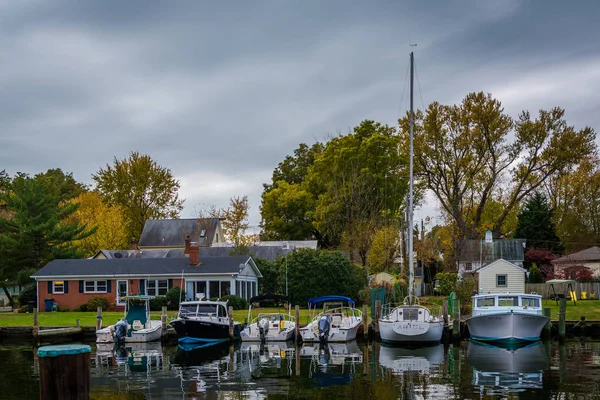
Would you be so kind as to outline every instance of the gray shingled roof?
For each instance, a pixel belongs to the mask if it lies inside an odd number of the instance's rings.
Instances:
[[[246,254],[255,258],[260,258],[270,260],[276,259],[278,255],[285,256],[287,253],[291,253],[294,249],[290,246],[289,250],[285,250],[280,246],[249,246]],[[222,257],[229,256],[234,249],[233,247],[208,247],[199,249],[200,259],[207,257],[220,256]]]
[[[185,237],[190,234],[190,240],[197,243],[200,247],[207,247],[211,246],[219,223],[219,218],[195,218],[191,219],[146,220],[138,245],[139,248],[148,247],[185,247]],[[204,236],[200,235],[204,230]]]
[[[103,254],[107,259],[136,258],[180,258],[184,256],[184,249],[167,249],[163,250],[100,250],[96,255],[99,253]]]
[[[189,266],[189,258],[185,257],[177,258],[133,258],[111,259],[67,259],[53,260],[34,274],[32,278],[67,276],[88,276],[159,275],[173,275],[177,276],[183,274],[187,276],[191,275],[212,274],[238,274],[249,260],[249,256],[229,256],[225,257],[204,257],[198,266]]]
[[[600,247],[594,246],[587,249],[574,253],[565,256],[558,259],[552,261],[552,263],[568,263],[588,261],[600,261]]]

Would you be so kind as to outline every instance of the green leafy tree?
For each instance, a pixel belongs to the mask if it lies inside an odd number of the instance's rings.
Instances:
[[[58,193],[49,189],[45,182],[31,178],[25,174],[18,174],[11,183],[11,189],[8,193],[4,193],[0,201],[4,202],[9,212],[9,218],[0,218],[0,281],[17,281],[20,270],[29,269],[38,269],[50,261],[57,258],[77,258],[83,256],[72,243],[80,240],[94,233],[95,229],[90,229],[76,222],[67,222],[68,217],[77,210],[77,204],[61,202]],[[12,299],[5,290],[7,296],[13,305]]]
[[[535,263],[534,263],[529,270],[529,274],[528,279],[527,278],[528,283],[544,283],[544,277],[541,271],[537,266]]]
[[[66,201],[77,197],[88,190],[87,186],[84,184],[76,181],[70,172],[66,174],[59,168],[55,169],[48,169],[45,173],[35,174],[34,179],[43,183],[52,191],[57,194],[60,201]]]
[[[339,251],[304,249],[299,249],[287,255],[288,284],[289,296],[293,304],[306,304],[309,298],[326,295],[342,295],[357,299],[359,291],[367,284],[367,272],[363,267],[353,264]]]
[[[515,122],[506,114],[500,102],[489,95],[480,92],[468,94],[461,104],[448,106],[434,102],[423,112],[416,112],[414,143],[416,175],[435,195],[444,210],[456,224],[458,239],[476,239],[480,238],[477,228],[481,225],[482,215],[489,201],[496,200],[503,204],[502,211],[493,216],[491,231],[496,239],[505,233],[505,222],[524,199],[537,189],[550,177],[576,164],[582,159],[596,150],[595,133],[591,128],[576,130],[564,120],[564,109],[540,110],[538,117],[534,119],[525,110]],[[400,120],[403,148],[408,146],[408,116]]]
[[[285,289],[284,282],[284,270],[285,260],[283,256],[271,261],[261,258],[252,257],[254,260],[263,277],[260,281],[259,288],[259,295],[274,294],[284,294]]]
[[[131,152],[128,159],[119,160],[115,157],[113,165],[108,165],[91,176],[97,185],[96,189],[102,196],[104,201],[113,206],[117,206],[121,208],[127,221],[128,237],[140,237],[147,219],[178,218],[179,214],[183,207],[184,200],[179,200],[178,193],[180,182],[174,178],[170,170],[159,165],[149,155],[143,155],[137,152]]]
[[[527,248],[545,248],[551,250],[553,253],[560,254],[564,249],[558,236],[556,230],[553,220],[553,211],[550,207],[546,197],[539,191],[533,194],[527,201],[518,216],[518,223],[514,235],[516,238],[525,239]]]
[[[367,263],[369,274],[374,274],[379,272],[388,271],[393,268],[395,255],[397,254],[399,236],[397,227],[391,226],[384,226],[376,231],[371,246],[368,251],[367,256]]]

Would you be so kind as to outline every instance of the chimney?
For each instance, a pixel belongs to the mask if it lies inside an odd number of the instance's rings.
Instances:
[[[189,249],[188,247],[189,259],[189,265],[191,266],[195,266],[199,264],[199,247],[196,242],[190,242]]]
[[[185,247],[184,254],[189,254],[189,251],[191,240],[189,235],[187,235],[185,239]]]
[[[133,238],[132,236],[130,243],[130,249],[133,250],[138,250],[137,241],[134,236]]]

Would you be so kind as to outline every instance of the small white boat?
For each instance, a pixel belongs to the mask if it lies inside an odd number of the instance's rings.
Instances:
[[[443,334],[444,323],[440,308],[438,315],[434,315],[431,310],[434,306],[427,307],[420,305],[417,298],[413,296],[408,296],[404,301],[405,304],[392,308],[389,312],[385,313],[383,317],[379,319],[379,329],[382,342],[387,343],[397,343],[401,344],[418,343],[439,343]]]
[[[125,306],[124,317],[115,324],[96,331],[97,343],[112,343],[122,341],[126,343],[149,342],[161,339],[162,331],[162,325],[160,320],[152,320],[150,317],[150,311],[149,302],[154,296],[137,295],[139,296],[126,296],[122,298],[125,302]]]
[[[250,304],[248,312],[248,325],[241,331],[240,335],[242,341],[258,341],[262,342],[277,341],[286,341],[291,340],[294,336],[296,325],[295,317],[290,314],[289,299],[287,296],[277,295],[264,295],[262,296],[256,296],[250,299]],[[252,304],[264,300],[268,300],[285,301],[287,305],[288,313],[282,313],[278,312],[270,313],[260,313],[253,319],[251,318],[252,314]]]
[[[355,304],[353,300],[344,296],[324,296],[310,299],[309,298],[308,305],[312,320],[304,327],[299,329],[303,342],[348,342],[356,339],[357,332],[362,320],[362,312],[354,307]],[[316,314],[317,306],[323,303],[323,312]]]
[[[493,342],[536,341],[540,339],[540,335],[543,328],[549,322],[549,318],[542,314],[542,296],[535,294],[507,293],[476,295],[472,297],[473,302],[472,315],[466,321],[470,337],[475,340]]]

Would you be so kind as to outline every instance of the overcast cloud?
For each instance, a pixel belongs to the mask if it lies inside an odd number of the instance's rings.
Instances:
[[[301,143],[312,143],[349,130],[365,118],[392,124],[408,105],[405,88],[410,43],[418,43],[415,52],[418,80],[415,105],[421,107],[435,100],[444,103],[458,103],[469,91],[488,91],[502,102],[507,112],[516,117],[520,111],[560,106],[567,110],[566,119],[577,128],[589,126],[600,130],[600,45],[600,4],[596,1],[412,1],[189,1],[167,2],[137,1],[66,1],[0,0],[0,133],[0,168],[12,175],[21,171],[32,175],[57,167],[80,181],[92,184],[91,175],[117,158],[124,159],[134,150],[149,155],[159,164],[170,169],[181,184],[180,196],[186,199],[182,217],[192,217],[205,205],[227,206],[230,197],[248,195],[251,207],[250,224],[258,226],[262,183],[269,182],[274,168]],[[416,213],[416,219],[435,214],[432,202]]]

